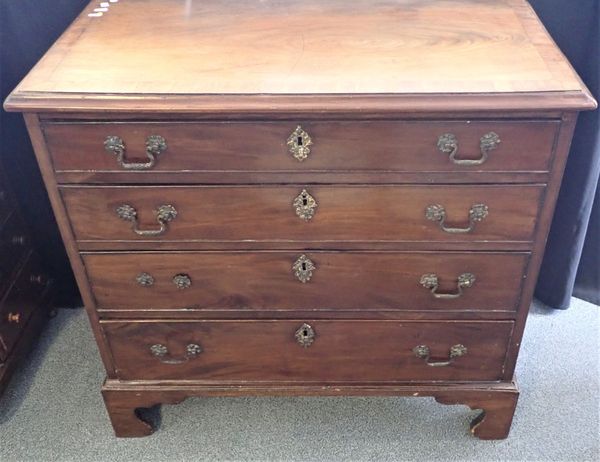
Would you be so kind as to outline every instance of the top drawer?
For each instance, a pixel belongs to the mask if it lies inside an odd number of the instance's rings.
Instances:
[[[100,181],[104,178],[113,181],[139,182],[164,180],[167,173],[177,172],[195,173],[204,179],[214,173],[221,180],[250,173],[313,174],[315,179],[328,173],[362,174],[455,173],[548,172],[558,126],[558,120],[539,121],[332,121],[302,122],[301,127],[295,122],[241,122],[45,123],[44,131],[55,170],[59,173],[59,182]]]

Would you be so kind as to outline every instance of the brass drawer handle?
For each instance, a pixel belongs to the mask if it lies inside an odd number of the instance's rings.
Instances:
[[[300,218],[305,221],[310,221],[314,216],[318,205],[314,197],[309,194],[306,189],[303,189],[298,196],[294,199],[293,204],[295,211],[296,215]]]
[[[178,274],[174,276],[172,280],[176,287],[181,290],[186,289],[190,287],[192,283],[191,278],[186,274]]]
[[[471,273],[463,273],[458,277],[457,284],[457,292],[453,293],[438,293],[437,291],[439,284],[438,276],[435,274],[424,274],[420,280],[420,284],[427,289],[429,289],[433,296],[438,299],[455,299],[460,297],[463,293],[463,288],[468,288],[473,286],[475,282],[475,275]]]
[[[126,149],[124,141],[119,136],[108,136],[104,142],[104,147],[107,152],[114,154],[117,158],[118,164],[125,169],[132,170],[144,170],[151,169],[155,164],[158,156],[167,149],[166,141],[162,136],[156,135],[151,135],[146,140],[146,155],[149,160],[146,162],[139,163],[133,162],[127,162],[124,158]]]
[[[307,283],[312,277],[314,269],[316,271],[316,266],[307,256],[303,254],[293,263],[292,268],[294,274],[299,281],[303,283]]]
[[[430,358],[430,349],[427,345],[422,345],[416,346],[413,350],[415,356],[424,360],[428,366],[435,367],[442,367],[451,365],[456,358],[463,356],[467,354],[467,348],[461,344],[457,344],[450,348],[449,356],[448,360],[440,361],[432,361]]]
[[[133,223],[133,227],[132,228],[135,233],[141,236],[157,236],[163,234],[167,229],[167,224],[176,218],[178,211],[171,205],[161,205],[156,211],[156,219],[161,228],[153,230],[142,230],[138,229],[137,212],[135,208],[128,204],[123,204],[116,209],[117,216],[125,221],[129,221]]]
[[[162,363],[175,365],[184,363],[196,357],[203,351],[200,345],[191,343],[187,345],[186,349],[186,353],[184,357],[179,359],[171,357],[167,347],[162,344],[155,344],[150,347],[151,353],[158,358]]]
[[[20,313],[14,313],[10,312],[9,314],[8,312],[7,319],[8,323],[12,323],[19,324],[20,322]]]
[[[311,138],[306,131],[303,130],[299,124],[297,127],[291,134],[287,140],[287,144],[292,155],[300,162],[304,161],[310,153],[310,147],[313,143]]]
[[[446,226],[445,222],[446,218],[446,210],[442,205],[434,204],[427,207],[425,212],[425,216],[429,221],[439,222],[439,226],[444,232],[454,234],[468,233],[474,230],[476,223],[483,221],[489,215],[489,209],[487,205],[483,204],[476,204],[471,207],[469,211],[469,226],[462,228]]]
[[[490,132],[481,137],[480,142],[480,146],[481,158],[472,160],[468,159],[456,159],[455,157],[458,152],[458,141],[456,135],[449,133],[445,134],[439,137],[437,146],[442,153],[449,154],[449,158],[454,164],[461,165],[480,165],[487,161],[490,152],[497,148],[501,141],[498,135],[494,132]]]
[[[295,333],[295,337],[299,345],[305,348],[307,348],[312,345],[316,337],[316,334],[313,328],[309,324],[305,323],[297,329]]]

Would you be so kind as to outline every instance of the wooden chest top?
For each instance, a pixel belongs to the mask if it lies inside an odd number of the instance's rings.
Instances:
[[[219,111],[229,107],[247,111],[304,109],[309,110],[368,109],[370,104],[387,104],[389,109],[404,111],[579,109],[594,107],[593,99],[524,0],[297,0],[238,0],[226,3],[220,0],[126,0],[101,2],[92,1],[5,103],[8,110],[93,110],[179,112],[211,111],[218,104]]]

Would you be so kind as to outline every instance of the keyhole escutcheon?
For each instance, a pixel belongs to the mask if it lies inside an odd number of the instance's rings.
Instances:
[[[302,347],[306,348],[310,346],[314,341],[316,337],[315,330],[309,324],[305,323],[296,331],[295,336],[297,341]]]

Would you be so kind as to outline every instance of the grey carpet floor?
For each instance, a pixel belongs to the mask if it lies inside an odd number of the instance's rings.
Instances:
[[[45,332],[28,365],[16,375],[0,403],[0,461],[223,461],[388,461],[599,461],[600,310],[596,306],[575,300],[569,311],[552,311],[535,304],[529,319],[518,368],[518,381],[522,392],[509,440],[493,442],[480,441],[470,436],[467,423],[476,413],[463,406],[443,406],[428,398],[195,398],[176,406],[163,406],[161,429],[152,436],[141,439],[114,439],[99,391],[103,378],[102,367],[83,310],[61,310]]]

